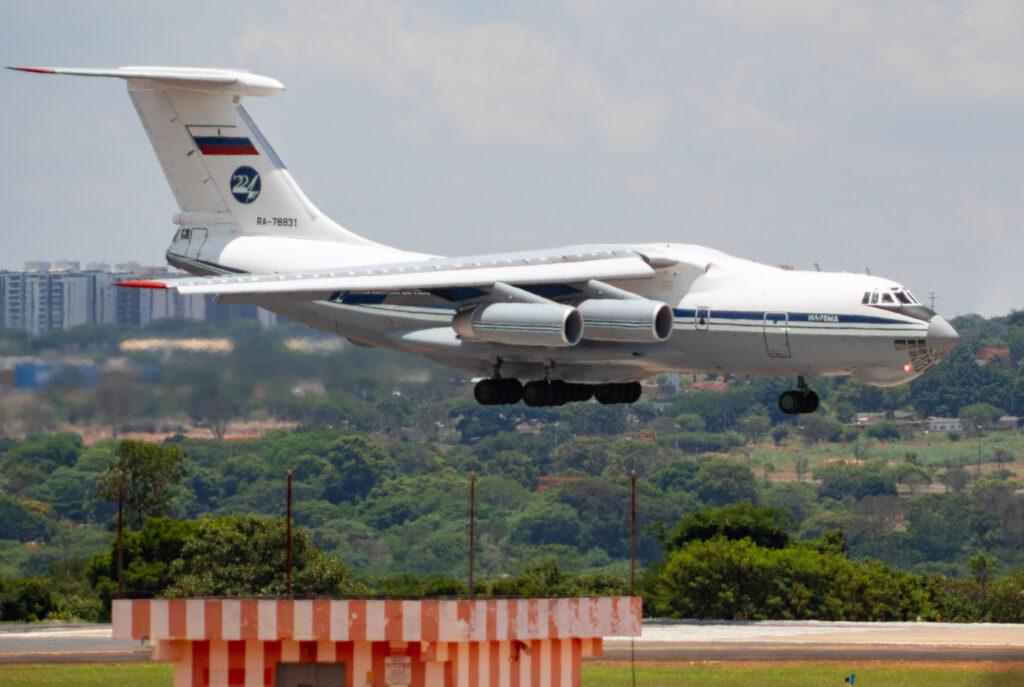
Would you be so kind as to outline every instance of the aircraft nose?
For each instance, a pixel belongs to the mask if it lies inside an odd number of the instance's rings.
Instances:
[[[959,336],[955,329],[950,325],[948,321],[939,315],[935,315],[930,321],[927,333],[927,344],[928,348],[946,352],[952,349],[957,343]]]

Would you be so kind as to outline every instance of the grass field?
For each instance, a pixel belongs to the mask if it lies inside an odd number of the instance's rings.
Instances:
[[[991,663],[980,663],[946,668],[941,664],[924,665],[883,663],[863,665],[834,663],[742,664],[708,663],[647,663],[636,669],[636,685],[643,687],[805,687],[842,686],[852,671],[855,675],[855,685],[897,687],[1024,687],[1024,665]],[[53,687],[71,685],[78,687],[171,687],[173,670],[169,664],[129,663],[125,664],[96,664],[0,665],[0,684],[4,687]],[[633,674],[629,665],[621,662],[586,662],[583,668],[582,687],[625,687],[633,684]]]
[[[947,433],[942,432],[929,435],[916,434],[914,439],[882,443],[864,436],[859,443],[836,443],[822,442],[808,446],[791,436],[782,447],[764,443],[737,450],[734,456],[743,461],[749,456],[754,465],[761,466],[770,462],[774,467],[772,479],[795,479],[795,462],[798,457],[807,458],[810,470],[827,461],[841,460],[854,461],[858,455],[861,460],[901,464],[905,462],[908,453],[914,454],[916,462],[924,468],[941,473],[946,465],[958,465],[967,468],[972,477],[978,468],[979,440],[969,433],[961,433],[964,437],[958,442],[949,441]],[[991,431],[980,440],[983,473],[1002,468],[1024,479],[1024,433]],[[1014,461],[999,464],[994,461],[998,449],[1014,457]]]

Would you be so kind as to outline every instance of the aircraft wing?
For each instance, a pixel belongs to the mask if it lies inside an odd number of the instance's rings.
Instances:
[[[629,248],[578,246],[559,250],[434,259],[410,262],[309,271],[270,273],[245,273],[227,276],[170,278],[120,282],[119,286],[149,288],[173,289],[182,294],[207,294],[249,296],[274,295],[296,300],[321,300],[339,292],[369,292],[428,291],[491,286],[498,282],[515,285],[561,284],[591,280],[619,280],[651,277],[664,259],[650,258]]]

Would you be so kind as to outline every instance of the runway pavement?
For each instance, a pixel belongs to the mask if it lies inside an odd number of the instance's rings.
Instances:
[[[894,622],[882,623],[798,621],[728,622],[724,621],[659,621],[645,620],[641,637],[634,641],[627,638],[609,638],[604,641],[604,659],[629,659],[633,654],[641,660],[819,660],[984,661],[1024,661],[1024,625]]]
[[[82,663],[144,661],[149,660],[150,646],[136,641],[113,640],[111,626],[107,624],[85,625],[37,625],[0,625],[0,663],[61,663],[78,662]]]
[[[800,621],[731,622],[717,621],[668,621],[646,620],[639,638],[609,638],[604,641],[603,659],[628,660],[635,649],[636,658],[643,660],[712,660],[735,661],[764,660],[809,660],[1024,661],[1024,625],[923,623],[867,623]],[[149,645],[145,643],[111,639],[111,625],[2,625],[0,629],[0,663],[115,662],[149,660]]]

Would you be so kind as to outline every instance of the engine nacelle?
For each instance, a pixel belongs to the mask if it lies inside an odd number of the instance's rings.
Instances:
[[[576,306],[583,319],[584,327],[583,337],[590,340],[646,343],[666,341],[672,333],[674,318],[672,309],[667,304],[649,300],[588,299]]]
[[[566,347],[576,345],[583,336],[583,319],[574,307],[554,303],[490,303],[456,313],[451,326],[462,339],[517,345]]]

